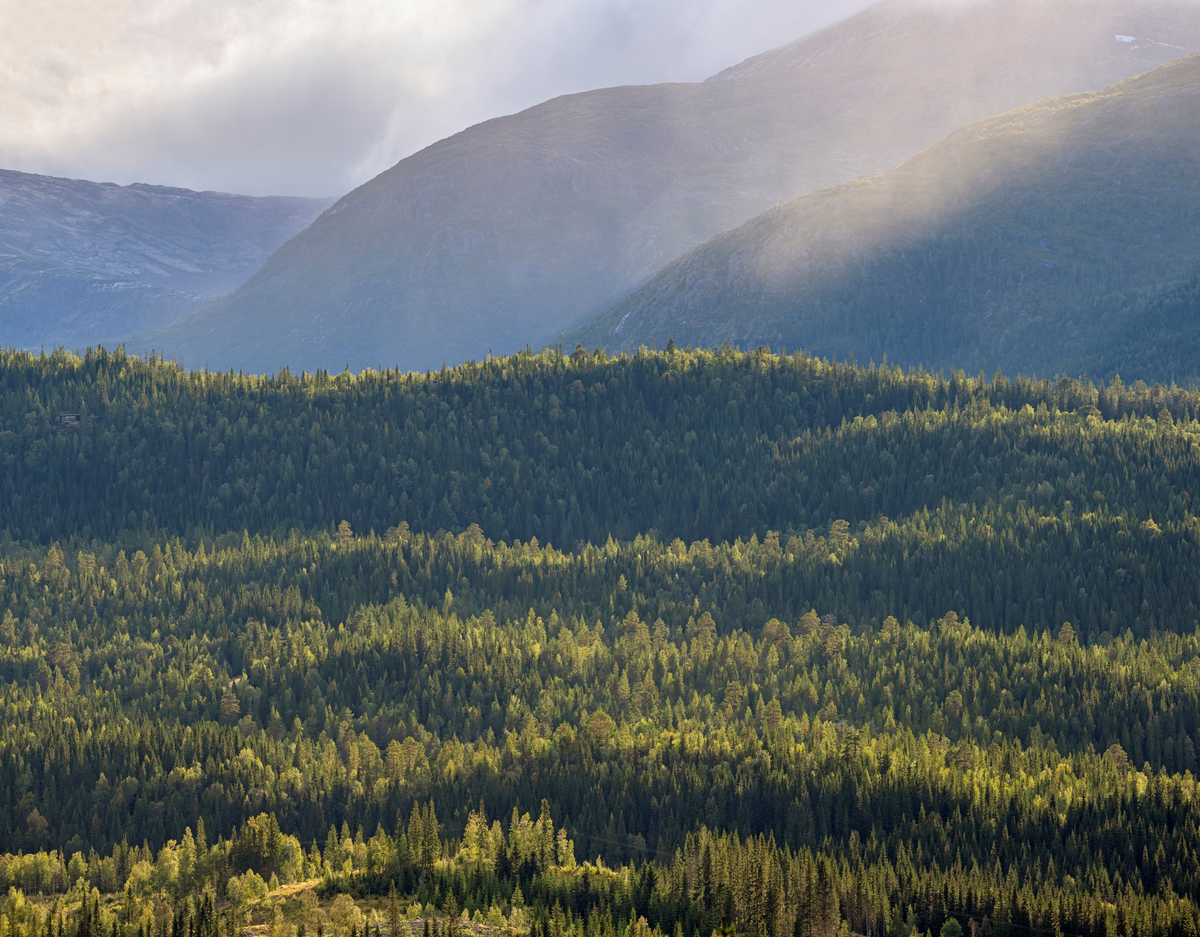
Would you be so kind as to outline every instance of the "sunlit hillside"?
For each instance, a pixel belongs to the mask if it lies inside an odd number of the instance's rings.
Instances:
[[[564,343],[630,349],[650,342],[707,345],[727,340],[746,346],[803,347],[816,353],[939,368],[1052,374],[1064,373],[1188,382],[1200,373],[1194,357],[1196,249],[1195,219],[1200,199],[1194,167],[1200,154],[1200,58],[1191,57],[1096,93],[1056,98],[961,129],[892,172],[866,178],[784,204],[694,250],[589,324],[563,337]]]
[[[1200,530],[1191,492],[1200,491],[1200,395],[1174,388],[981,378],[846,367],[805,356],[671,351],[633,356],[526,354],[420,376],[396,372],[268,378],[198,373],[114,354],[0,357],[0,478],[6,506],[0,538],[0,887],[13,888],[1,919],[6,934],[315,934],[758,935],[1029,933],[1188,935],[1200,922],[1195,777],[1200,728],[1200,599],[1194,574]]]

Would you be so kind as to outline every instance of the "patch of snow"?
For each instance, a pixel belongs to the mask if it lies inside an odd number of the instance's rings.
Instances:
[[[1138,41],[1146,41],[1152,44],[1171,48],[1183,50],[1184,47],[1171,44],[1150,39],[1139,40],[1138,37],[1117,34],[1114,39],[1119,42],[1130,43]]]

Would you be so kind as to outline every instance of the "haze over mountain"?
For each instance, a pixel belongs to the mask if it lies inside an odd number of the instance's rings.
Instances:
[[[1200,56],[1193,56],[1095,93],[1055,98],[961,129],[893,171],[805,196],[715,238],[668,266],[644,286],[563,341],[628,349],[644,343],[782,345],[864,361],[884,357],[904,364],[1042,373],[1140,370],[1147,379],[1189,378],[1200,374],[1195,358],[1160,352],[1197,347],[1192,333],[1199,308],[1194,284],[1164,285],[1196,276],[1200,241],[1194,221],[1200,208]]]
[[[423,150],[350,193],[229,297],[140,341],[189,363],[250,369],[391,365],[420,369],[547,340],[614,302],[674,257],[782,200],[891,167],[968,122],[1050,95],[1099,88],[1200,48],[1200,7],[1190,3],[995,1],[950,9],[883,3],[824,31],[726,70],[702,83],[613,88],[559,98],[515,115],[488,121]]]
[[[147,185],[121,186],[0,170],[0,343],[21,347],[60,344],[70,347],[122,340],[131,334],[158,328],[240,285],[278,247],[317,217],[334,200],[281,197],[258,198]]]

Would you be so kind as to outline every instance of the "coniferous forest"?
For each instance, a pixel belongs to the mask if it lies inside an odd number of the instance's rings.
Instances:
[[[688,351],[528,353],[432,372],[255,376],[183,371],[171,363],[107,352],[0,355],[0,891],[0,937],[371,937],[497,934],[536,937],[839,937],[1061,937],[1195,937],[1200,931],[1200,517],[1200,393],[1171,386],[928,373],[731,349]]]

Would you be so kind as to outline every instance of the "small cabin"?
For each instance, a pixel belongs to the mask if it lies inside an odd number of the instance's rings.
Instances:
[[[58,417],[58,424],[69,427],[76,427],[80,425],[80,413],[60,413]]]

